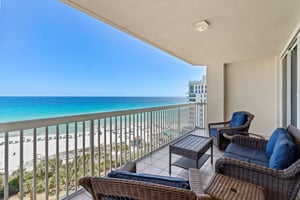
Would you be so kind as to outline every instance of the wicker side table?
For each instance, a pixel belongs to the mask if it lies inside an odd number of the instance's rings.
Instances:
[[[169,146],[169,175],[171,175],[171,165],[183,168],[188,170],[190,168],[195,168],[199,169],[211,156],[211,164],[213,164],[213,142],[212,138],[204,137],[190,134],[182,138],[178,141],[174,143]],[[172,163],[172,154],[175,154],[183,156],[175,162],[173,163]],[[210,148],[211,150],[211,154],[206,154],[206,153]]]
[[[236,179],[231,177],[222,175],[220,174],[216,174],[205,189],[205,193],[210,195],[214,200],[228,200],[226,199],[235,200],[263,200],[265,199],[264,192],[263,188],[259,186]]]

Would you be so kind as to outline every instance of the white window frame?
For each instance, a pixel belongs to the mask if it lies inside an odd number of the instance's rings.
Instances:
[[[298,33],[295,43],[292,45],[282,57],[280,61],[281,61],[281,70],[282,68],[282,62],[285,56],[287,56],[287,103],[286,107],[287,111],[287,124],[291,124],[291,83],[291,52],[297,45],[297,88],[296,92],[297,102],[297,127],[300,128],[300,33]],[[280,105],[283,106],[285,105]]]

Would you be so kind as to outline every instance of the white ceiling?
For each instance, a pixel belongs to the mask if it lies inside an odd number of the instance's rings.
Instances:
[[[61,0],[64,2],[122,30],[187,62],[194,65],[208,65],[215,62],[228,63],[245,60],[257,59],[279,55],[283,49],[290,36],[300,21],[300,0],[92,0]],[[203,19],[207,20],[210,24],[209,29],[205,32],[196,32],[193,28],[192,24]]]

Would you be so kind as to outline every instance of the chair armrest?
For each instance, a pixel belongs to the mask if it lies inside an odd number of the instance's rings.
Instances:
[[[249,175],[249,172],[252,172],[252,175],[256,173],[271,177],[276,177],[282,179],[288,179],[292,178],[300,172],[300,159],[299,159],[289,167],[283,170],[276,170],[262,166],[238,160],[231,158],[220,158],[216,161],[215,166],[215,172],[218,173],[225,174],[233,177],[240,178],[237,176],[247,175],[245,176]]]
[[[189,181],[192,192],[193,191],[198,194],[204,194],[203,182],[202,184],[201,179],[201,177],[198,169],[192,168],[190,168],[189,171]]]
[[[262,135],[253,133],[247,133],[245,134],[251,137],[257,138],[262,140],[266,140]]]
[[[296,162],[286,169],[282,170],[276,170],[254,164],[249,163],[237,160],[230,158],[221,158],[216,161],[215,167],[216,173],[219,173],[235,178],[257,185],[262,186],[264,189],[265,194],[267,198],[266,199],[280,200],[285,199],[296,199],[296,197],[300,188],[300,181],[299,183],[300,175],[300,158]]]
[[[220,125],[229,124],[230,122],[231,121],[226,121],[224,122],[220,122],[208,123],[208,127],[210,128],[212,126]]]
[[[224,127],[218,128],[218,132],[223,133],[228,133],[233,132],[235,133],[241,131],[239,132],[243,132],[243,130],[244,130],[249,126],[243,125],[242,126],[228,127]]]
[[[210,195],[206,194],[197,194],[197,200],[213,200],[213,199]]]
[[[203,183],[201,181],[201,177],[198,169],[192,168],[190,168],[189,171],[189,180],[190,186],[192,191],[196,193],[198,198],[196,199],[201,200],[212,200],[211,196],[207,194],[204,193]]]
[[[89,176],[84,177],[80,178],[79,182],[79,186],[80,185],[85,189],[92,195],[93,199],[96,199],[96,197],[94,193],[92,188],[91,179],[93,177]]]
[[[237,135],[235,136],[233,136],[231,142],[234,143],[253,148],[260,149],[265,149],[266,143],[267,145],[267,140],[263,139],[256,138],[247,136]],[[251,133],[250,135],[252,135]]]
[[[136,173],[136,162],[132,161],[129,161],[127,162],[118,170],[123,171],[129,172]]]

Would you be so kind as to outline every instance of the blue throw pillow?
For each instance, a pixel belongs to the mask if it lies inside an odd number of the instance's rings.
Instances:
[[[282,128],[277,128],[272,134],[267,143],[265,148],[265,152],[269,159],[270,159],[271,155],[272,155],[275,144],[279,135],[282,134],[288,134],[288,131],[286,129]]]
[[[289,167],[292,164],[297,160],[297,149],[296,145],[293,140],[293,139],[289,133],[285,134],[279,134],[277,140],[275,144],[273,153],[272,154],[269,161],[269,167],[273,169],[282,170]]]
[[[229,127],[233,127],[240,126],[245,124],[247,120],[247,115],[241,112],[234,112],[230,122]]]
[[[169,186],[186,189],[190,190],[190,186],[188,181],[184,180],[184,179],[166,176],[162,176],[147,174],[140,174],[122,171],[111,171],[108,175],[108,177],[112,178],[127,179],[146,182],[152,183]]]

